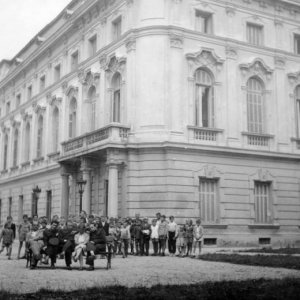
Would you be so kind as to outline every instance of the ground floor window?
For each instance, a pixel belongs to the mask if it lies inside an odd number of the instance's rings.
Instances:
[[[47,192],[47,196],[46,211],[46,216],[48,220],[51,220],[52,206],[52,191],[50,190],[48,191]]]
[[[255,182],[254,191],[254,195],[255,201],[254,205],[255,215],[255,222],[258,223],[269,223],[271,220],[272,215],[271,212],[271,183],[269,182],[263,182],[257,181]]]
[[[218,220],[218,180],[214,179],[200,178],[199,181],[199,190],[200,212],[200,217],[203,223],[216,223]]]

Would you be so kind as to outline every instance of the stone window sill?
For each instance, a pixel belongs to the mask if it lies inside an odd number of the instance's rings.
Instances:
[[[248,228],[253,229],[278,229],[276,230],[280,229],[280,224],[248,224]]]

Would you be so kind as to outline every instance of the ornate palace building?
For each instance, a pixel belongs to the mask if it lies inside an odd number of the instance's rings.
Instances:
[[[78,214],[81,208],[88,212],[112,217],[141,215],[151,217],[159,211],[167,216],[173,214],[179,224],[188,219],[201,217],[205,230],[205,244],[222,246],[267,244],[278,245],[300,243],[299,229],[300,221],[300,3],[294,0],[74,0],[55,19],[38,33],[13,59],[0,61],[0,215],[2,224],[8,214],[20,221],[22,214],[55,215]],[[83,180],[84,191],[80,198],[80,184]]]

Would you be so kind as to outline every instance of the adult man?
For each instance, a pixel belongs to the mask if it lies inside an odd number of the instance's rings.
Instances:
[[[72,270],[71,265],[72,257],[72,253],[74,250],[75,245],[74,238],[76,231],[77,230],[74,230],[73,222],[71,221],[67,221],[66,226],[59,231],[60,246],[62,247],[62,254],[64,254],[64,255],[66,266],[68,270]]]
[[[90,267],[86,270],[91,271],[95,270],[94,269],[94,264],[95,254],[100,254],[101,252],[105,252],[106,248],[106,235],[104,230],[103,227],[97,228],[95,223],[94,225],[94,223],[90,225],[90,239],[88,244],[87,245],[87,257],[86,262]]]
[[[106,217],[102,216],[101,217],[100,227],[102,227],[104,229],[105,235],[106,236],[110,235],[109,234],[109,223],[107,221]]]
[[[59,242],[59,233],[58,228],[59,222],[56,220],[52,220],[50,229],[45,229],[43,236],[44,244],[44,248],[43,248],[46,254],[50,257],[51,261],[51,269],[55,269],[56,257],[59,252],[59,247],[60,249]]]

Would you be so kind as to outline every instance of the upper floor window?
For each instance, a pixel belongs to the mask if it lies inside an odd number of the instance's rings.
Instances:
[[[212,22],[212,14],[210,13],[197,10],[195,12],[195,30],[200,32],[203,33],[211,34],[213,33]]]
[[[70,103],[69,110],[69,138],[73,138],[76,137],[77,123],[77,102],[76,98],[73,97]]]
[[[60,80],[61,76],[61,66],[59,63],[56,67],[55,65],[54,72],[54,82],[56,82]]]
[[[195,73],[195,103],[194,107],[195,119],[195,126],[204,127],[215,127],[214,116],[214,96],[213,81],[211,75],[207,71],[202,69],[198,69]]]
[[[37,158],[41,158],[42,157],[43,145],[43,118],[41,115],[38,120],[37,137]]]
[[[272,219],[272,211],[271,186],[271,182],[265,182],[255,181],[254,186],[254,200],[255,222],[258,223],[270,223]]]
[[[7,170],[8,164],[8,142],[9,144],[8,134],[6,134],[4,138],[4,147],[3,151],[4,149],[3,154],[3,169],[6,170]]]
[[[46,83],[46,78],[44,74],[40,79],[40,92],[41,92],[45,89]]]
[[[18,108],[20,106],[21,102],[21,94],[18,94],[16,97],[16,108]]]
[[[300,34],[294,34],[294,53],[296,54],[300,54]]]
[[[10,102],[6,102],[6,114],[9,114],[11,110],[11,103]]]
[[[95,130],[96,126],[96,88],[93,86],[91,86],[88,92],[88,98],[90,105],[90,128],[91,130]]]
[[[2,223],[2,199],[0,199],[0,226]]]
[[[298,85],[295,90],[295,99],[296,115],[296,131],[297,137],[300,137],[300,85]]]
[[[32,85],[30,85],[29,87],[28,85],[27,92],[27,100],[30,100],[32,97]]]
[[[57,152],[59,147],[59,115],[59,111],[57,107],[55,107],[53,111],[52,122],[52,138],[53,152]]]
[[[121,121],[120,118],[121,96],[121,75],[118,73],[117,73],[113,76],[112,83],[113,94],[112,97],[112,122],[117,122],[119,123]]]
[[[19,146],[18,148],[19,138],[19,133],[18,129],[16,129],[14,135],[14,141],[13,148],[14,146],[13,153],[13,167],[16,167],[18,164],[18,154]]]
[[[218,180],[216,179],[200,178],[199,186],[199,190],[200,212],[200,216],[204,223],[215,223],[217,222],[219,217],[218,208]]]
[[[8,200],[8,216],[11,216],[12,214],[12,197],[9,197]]]
[[[71,71],[73,71],[77,69],[79,61],[79,52],[77,51],[75,52],[71,55]]]
[[[247,23],[247,42],[252,44],[255,45],[263,45],[263,26],[261,25],[251,23]]]
[[[89,39],[89,56],[94,56],[96,54],[97,50],[97,36],[95,35]]]
[[[30,137],[31,133],[30,123],[27,123],[26,127],[25,128],[25,132],[24,149],[24,158],[25,162],[28,162],[30,159],[30,149],[31,141]]]
[[[112,31],[113,36],[113,40],[115,40],[119,38],[121,36],[122,32],[122,18],[121,16],[116,19],[116,20],[112,22],[112,26],[113,32]]]
[[[253,78],[253,77],[248,80],[247,85],[247,115],[248,131],[254,133],[263,133],[264,131],[264,98],[263,93],[264,89],[262,83],[256,78]]]

